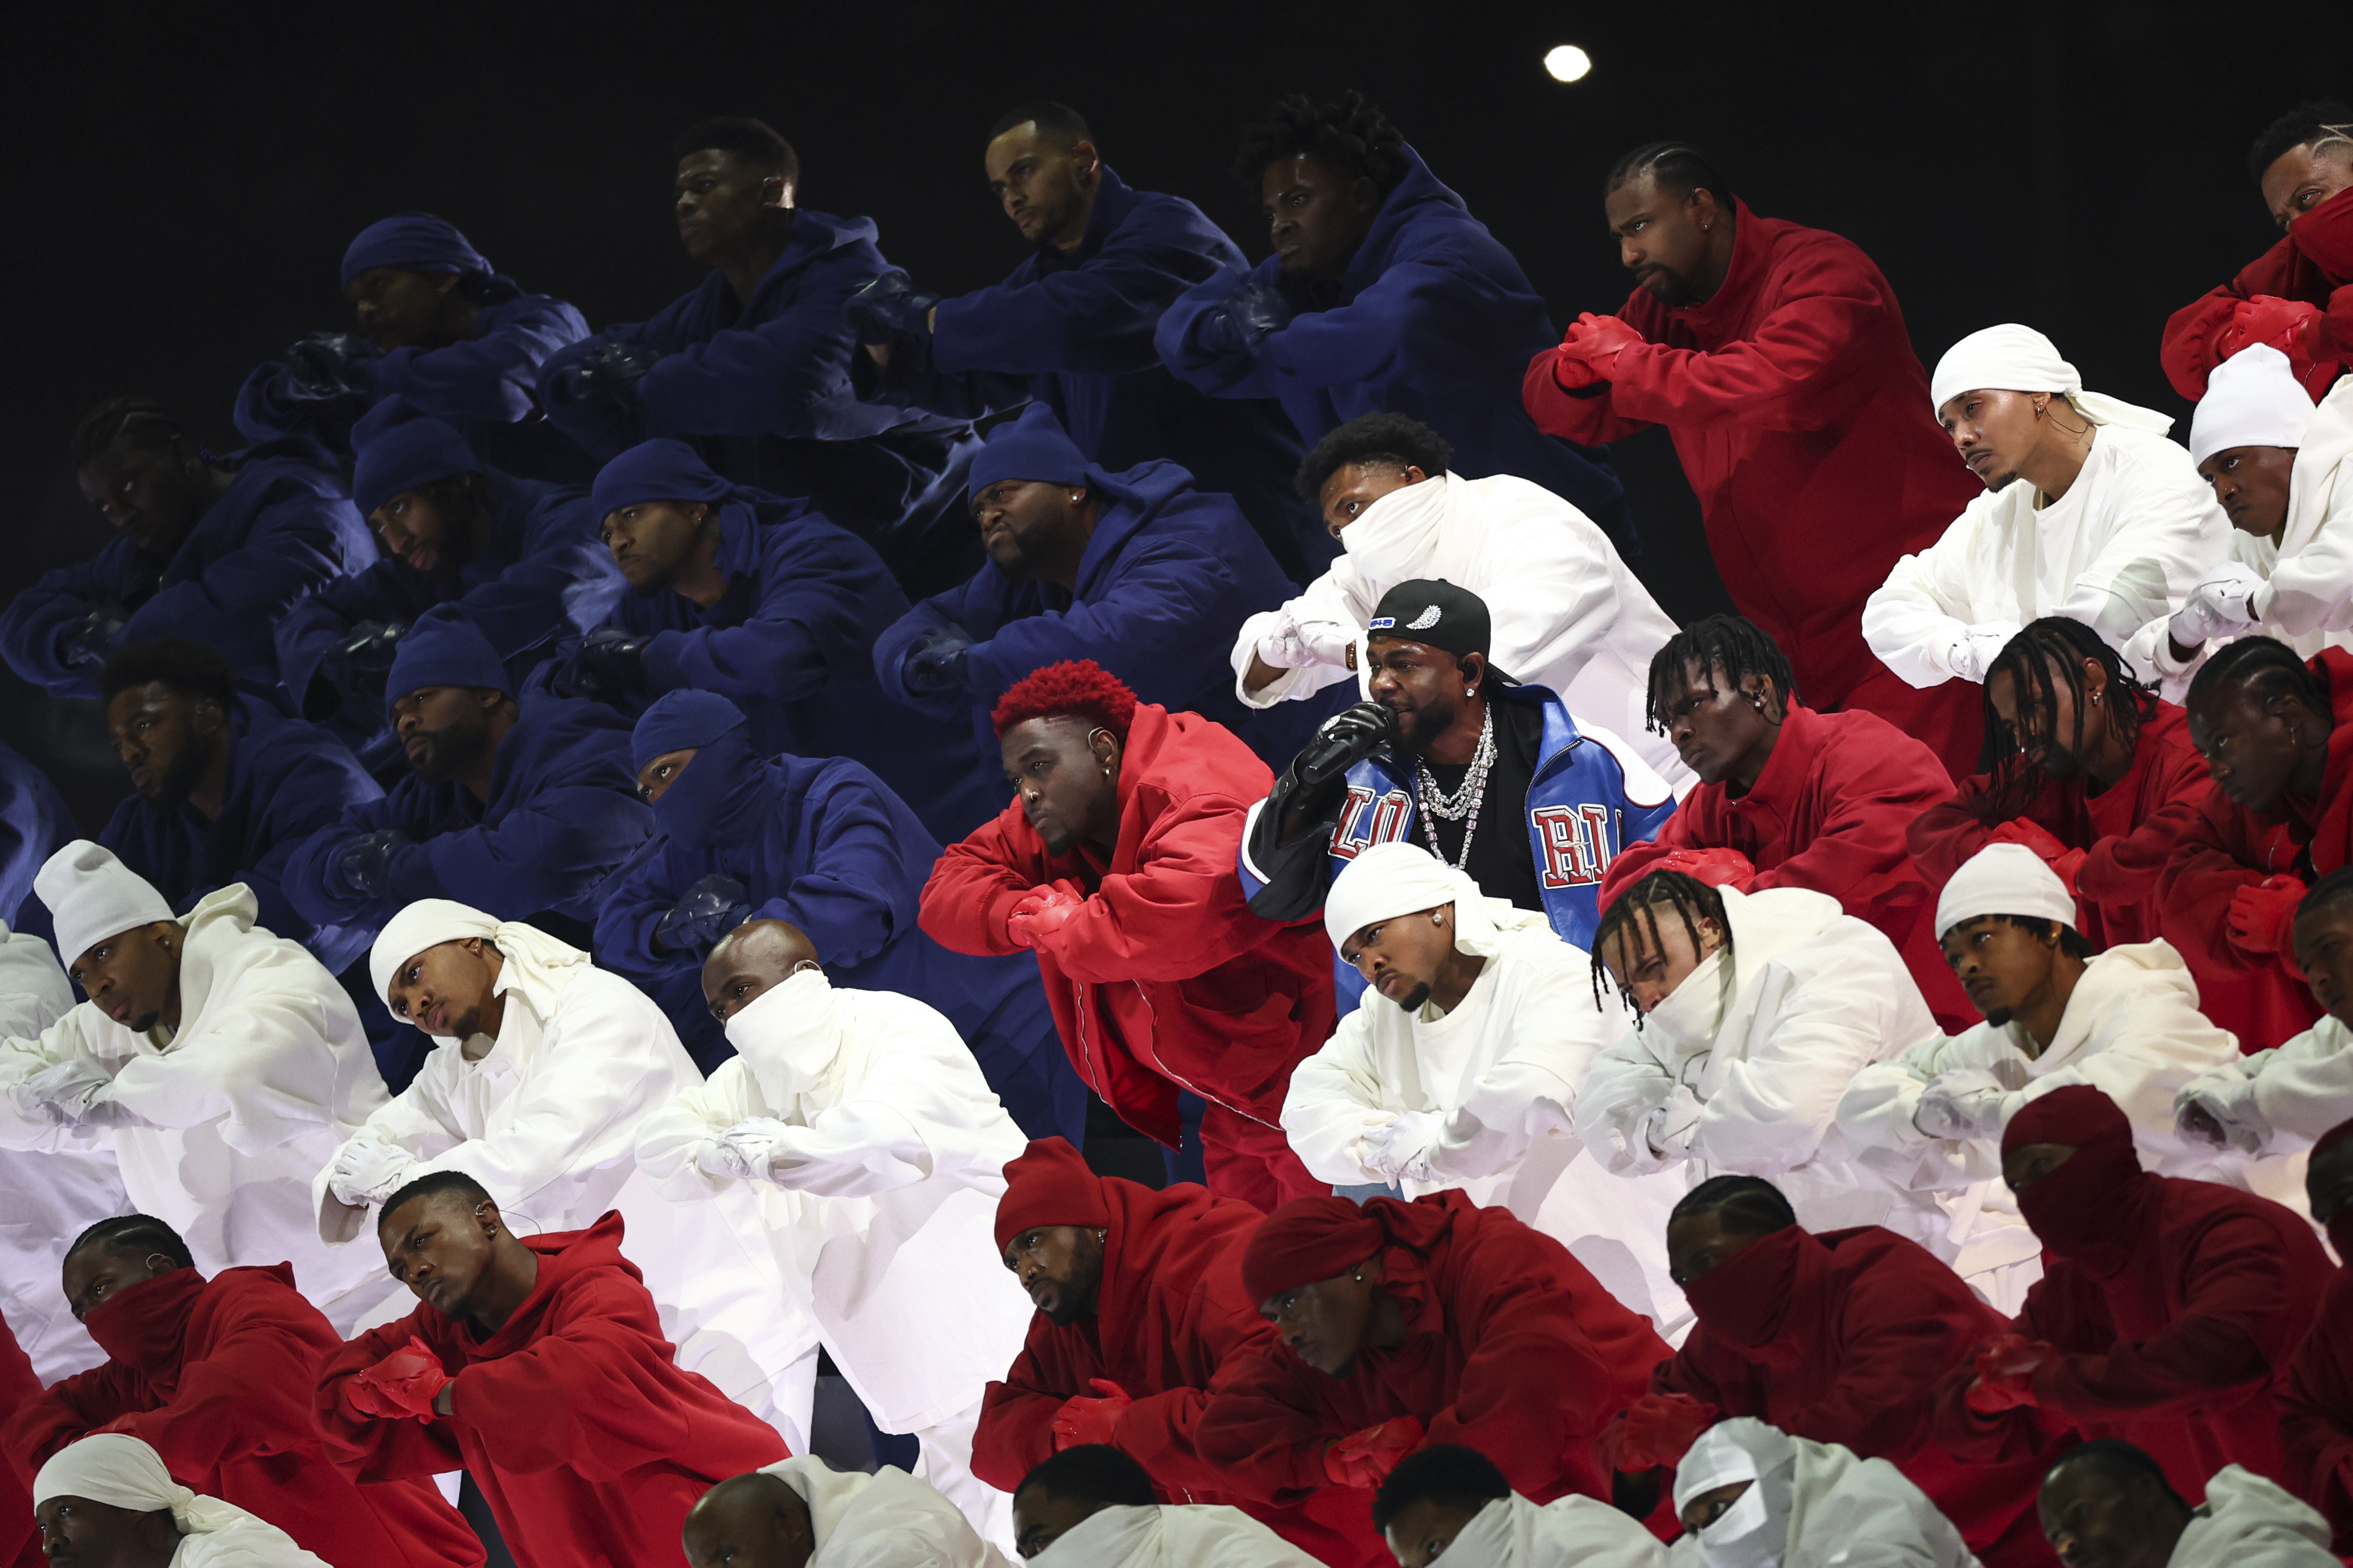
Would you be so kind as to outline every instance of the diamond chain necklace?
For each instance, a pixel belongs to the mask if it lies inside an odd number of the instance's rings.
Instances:
[[[1451,795],[1440,791],[1424,758],[1416,761],[1418,799],[1425,816],[1425,829],[1432,850],[1445,862],[1446,858],[1430,820],[1467,821],[1459,855],[1449,863],[1455,869],[1464,869],[1477,826],[1489,771],[1494,760],[1493,705],[1486,706],[1479,742],[1460,789]]]

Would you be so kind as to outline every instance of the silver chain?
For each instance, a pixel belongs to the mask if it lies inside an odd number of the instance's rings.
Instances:
[[[1446,858],[1437,838],[1432,820],[1457,821],[1467,819],[1460,851],[1450,864],[1456,869],[1464,869],[1475,833],[1489,773],[1495,757],[1493,731],[1493,705],[1489,703],[1483,715],[1481,737],[1461,787],[1451,795],[1440,791],[1424,758],[1416,760],[1417,792],[1430,847],[1443,862]]]

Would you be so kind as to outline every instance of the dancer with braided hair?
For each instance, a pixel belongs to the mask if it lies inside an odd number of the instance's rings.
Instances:
[[[1219,398],[1279,397],[1303,437],[1313,443],[1349,419],[1378,411],[1409,415],[1432,427],[1452,447],[1455,470],[1472,479],[1509,473],[1554,491],[1630,550],[1636,538],[1620,484],[1603,456],[1540,432],[1514,392],[1527,361],[1557,341],[1543,302],[1516,260],[1437,178],[1379,110],[1353,90],[1333,103],[1286,97],[1245,134],[1234,174],[1268,215],[1273,254],[1252,269],[1229,265],[1178,299],[1161,318],[1155,338],[1161,358],[1178,379]]]
[[[1660,647],[1649,668],[1648,728],[1667,737],[1700,782],[1649,840],[1630,845],[1604,875],[1603,901],[1656,869],[1672,869],[1745,892],[1780,887],[1809,888],[1837,899],[1846,913],[1874,926],[1895,945],[1941,1024],[1954,1031],[1968,1026],[1978,1016],[1954,981],[1927,924],[1933,895],[1911,860],[1905,831],[1921,811],[1948,795],[1951,779],[1931,747],[1868,710],[1820,712],[1799,701],[1791,668],[1776,640],[1745,617],[1711,616]]]
[[[1085,1080],[1124,1121],[1174,1150],[1179,1142],[1178,1091],[1189,1089],[1208,1103],[1199,1131],[1209,1191],[1271,1209],[1289,1197],[1324,1192],[1286,1144],[1279,1121],[1293,1068],[1329,1038],[1335,1021],[1331,947],[1315,918],[1277,923],[1251,914],[1234,872],[1248,811],[1272,785],[1270,773],[1230,731],[1201,717],[1145,703],[1090,659],[1052,663],[1008,689],[993,713],[1014,802],[939,858],[921,898],[921,926],[944,946],[966,953],[1035,952],[1064,1048]]]

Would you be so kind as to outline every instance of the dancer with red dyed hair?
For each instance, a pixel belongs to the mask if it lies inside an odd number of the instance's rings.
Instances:
[[[1329,1191],[1311,1177],[1285,1142],[1279,1118],[1293,1065],[1320,1047],[1335,1025],[1331,948],[1317,919],[1276,924],[1250,913],[1233,869],[1249,807],[1266,795],[1272,775],[1239,739],[1212,721],[1145,703],[1090,659],[1050,664],[1009,689],[992,713],[1015,798],[998,816],[944,853],[922,895],[921,925],[944,946],[971,954],[1035,952],[1064,1048],[1085,1080],[1124,1121],[1174,1149],[1179,1142],[1178,1090],[1188,1089],[1208,1102],[1200,1133],[1209,1191],[1270,1209],[1292,1196]]]

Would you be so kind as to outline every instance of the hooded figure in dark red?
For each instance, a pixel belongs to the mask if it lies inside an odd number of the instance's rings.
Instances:
[[[225,1269],[208,1280],[191,1267],[171,1268],[123,1287],[88,1309],[82,1322],[110,1360],[21,1402],[0,1431],[0,1449],[26,1479],[62,1447],[100,1430],[127,1434],[152,1446],[177,1482],[253,1512],[336,1568],[427,1568],[483,1563],[485,1552],[474,1531],[425,1476],[361,1484],[334,1466],[323,1451],[309,1403],[321,1361],[343,1343],[325,1318],[297,1291],[290,1265]]]
[[[2126,1116],[2095,1088],[2062,1088],[2030,1102],[2011,1118],[2001,1142],[2005,1177],[2045,1249],[2045,1271],[2008,1334],[1979,1348],[1974,1365],[1948,1373],[1938,1389],[1936,1436],[1957,1458],[1986,1463],[2026,1458],[2070,1426],[2085,1437],[2122,1437],[2151,1454],[2183,1497],[2201,1500],[2208,1479],[2231,1463],[2276,1480],[2285,1478],[2274,1398],[2316,1315],[2331,1270],[2310,1225],[2283,1205],[2219,1184],[2158,1176],[2141,1170]]]
[[[2169,317],[2161,338],[2160,361],[2176,391],[2192,402],[2203,397],[2210,373],[2233,352],[2253,342],[2267,342],[2289,354],[2291,369],[2318,400],[2339,367],[2353,358],[2353,189],[2339,191],[2292,219],[2284,237],[2229,281]]]
[[[520,1568],[635,1568],[677,1562],[685,1514],[712,1484],[788,1457],[779,1434],[699,1375],[679,1368],[638,1268],[621,1254],[622,1217],[609,1212],[586,1230],[509,1238],[536,1256],[536,1281],[502,1325],[486,1334],[471,1318],[451,1316],[429,1305],[347,1342],[321,1363],[312,1409],[329,1456],[361,1481],[424,1477],[465,1468],[481,1490]],[[437,1394],[447,1394],[448,1414],[380,1414],[386,1397],[412,1397],[430,1412]],[[417,1209],[396,1193],[385,1213]]]
[[[1685,1267],[1683,1288],[1697,1321],[1682,1348],[1652,1374],[1652,1392],[1713,1405],[1719,1417],[1752,1416],[1789,1434],[1893,1463],[1960,1529],[1973,1553],[1991,1568],[2019,1568],[2050,1562],[2033,1505],[2042,1470],[2038,1457],[1989,1467],[1959,1463],[1931,1441],[1930,1424],[1937,1382],[2009,1325],[1945,1264],[1913,1241],[1874,1226],[1813,1234],[1799,1227],[1785,1203],[1730,1201],[1694,1211],[1713,1182],[1694,1190],[1670,1224],[1671,1236],[1719,1260],[1701,1272]],[[1721,1183],[1778,1195],[1761,1181],[1734,1177]],[[1715,1226],[1694,1237],[1675,1234],[1712,1221]]]
[[[2319,1318],[2296,1356],[2280,1396],[2280,1435],[2285,1459],[2284,1484],[2329,1518],[2335,1535],[2333,1549],[2341,1556],[2353,1556],[2353,1268],[2339,1268],[2329,1280]],[[2323,1216],[2339,1259],[2353,1261],[2353,1121],[2338,1125],[2313,1146],[2306,1179],[2315,1216]]]
[[[1248,812],[1272,786],[1269,769],[1231,732],[1200,716],[1143,703],[1091,660],[1048,665],[1008,689],[993,716],[1017,795],[1004,812],[941,856],[921,897],[922,928],[948,949],[983,955],[1034,951],[1067,1054],[1087,1083],[1125,1122],[1173,1149],[1179,1141],[1178,1091],[1188,1088],[1208,1102],[1200,1132],[1208,1190],[1268,1210],[1290,1196],[1330,1190],[1310,1177],[1283,1138],[1279,1120],[1293,1065],[1322,1047],[1336,1023],[1331,949],[1319,917],[1277,925],[1250,912],[1235,869]]]
[[[42,1534],[36,1526],[28,1479],[12,1463],[0,1465],[0,1568],[45,1568],[47,1561]],[[41,1385],[29,1360],[5,1321],[0,1321],[0,1415],[14,1411],[41,1394]]]
[[[1787,651],[1804,700],[1820,710],[1862,706],[1926,742],[1956,775],[1975,763],[1980,726],[1975,688],[1963,681],[1914,689],[1878,661],[1861,637],[1862,606],[1901,557],[1932,545],[1981,489],[1940,429],[1893,289],[1871,259],[1845,237],[1754,214],[1688,146],[1660,144],[1624,159],[1606,200],[1625,262],[1643,279],[1616,316],[1579,321],[1562,347],[1535,357],[1524,381],[1524,401],[1541,429],[1596,447],[1665,424],[1700,505],[1712,554],[1735,604]],[[1689,239],[1704,271],[1723,268],[1711,291],[1699,276],[1661,279],[1659,236]],[[1639,237],[1627,233],[1629,215],[1646,219]]]
[[[1646,1388],[1651,1370],[1671,1352],[1646,1320],[1615,1300],[1562,1246],[1500,1208],[1482,1208],[1451,1190],[1411,1202],[1314,1197],[1287,1203],[1260,1226],[1242,1259],[1243,1283],[1280,1337],[1242,1351],[1217,1382],[1196,1433],[1200,1452],[1241,1492],[1290,1504],[1324,1493],[1319,1517],[1366,1519],[1373,1491],[1403,1457],[1425,1446],[1459,1443],[1491,1457],[1520,1494],[1541,1503],[1572,1493],[1609,1500],[1612,1480],[1591,1450],[1603,1424]]]

